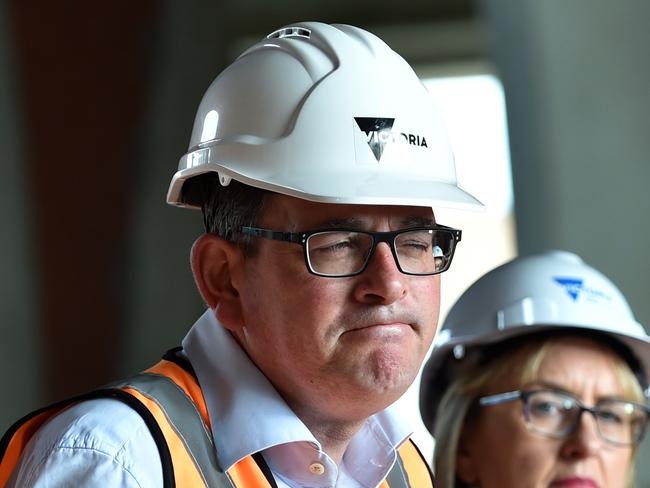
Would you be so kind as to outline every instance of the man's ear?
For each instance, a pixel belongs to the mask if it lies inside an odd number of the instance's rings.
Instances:
[[[477,485],[478,479],[478,475],[476,465],[473,458],[472,452],[468,447],[468,442],[467,437],[464,432],[460,437],[456,455],[456,474],[464,483],[470,486],[474,486]]]
[[[237,244],[223,239],[213,234],[203,234],[194,243],[191,254],[191,266],[196,284],[204,300],[215,313],[220,322],[228,329],[233,331],[243,326],[242,310],[239,291],[243,270],[244,257],[241,249]]]

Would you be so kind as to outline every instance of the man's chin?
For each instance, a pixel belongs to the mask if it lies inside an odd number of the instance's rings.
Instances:
[[[379,397],[388,397],[393,399],[390,403],[400,397],[408,388],[413,382],[418,371],[418,365],[414,364],[412,357],[408,358],[403,355],[401,350],[397,351],[386,351],[384,347],[371,353],[364,368],[366,372],[363,376],[363,388],[367,395],[375,395]]]

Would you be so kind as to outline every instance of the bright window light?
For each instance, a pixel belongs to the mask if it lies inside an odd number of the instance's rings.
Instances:
[[[423,82],[443,115],[456,158],[458,178],[462,186],[484,203],[488,212],[504,215],[512,211],[513,197],[505,104],[505,100],[501,83],[494,75],[488,74],[424,78]]]
[[[513,209],[513,196],[505,100],[502,86],[498,78],[483,66],[467,65],[451,65],[420,71],[420,76],[442,114],[455,156],[458,179],[461,186],[481,201],[486,207],[485,212],[474,212],[435,208],[436,220],[441,223],[462,229],[463,237],[457,248],[451,268],[441,276],[441,304],[439,328],[450,308],[468,286],[485,273],[516,256],[516,245]],[[419,419],[419,377],[401,400],[409,418]],[[434,443],[424,425],[417,421],[413,437],[427,459],[432,460]]]

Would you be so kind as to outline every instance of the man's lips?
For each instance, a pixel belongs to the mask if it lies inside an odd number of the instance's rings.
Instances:
[[[600,488],[597,482],[591,478],[585,477],[572,476],[555,480],[550,484],[551,488]]]
[[[393,322],[371,323],[353,327],[353,328],[346,330],[343,335],[349,334],[360,335],[364,335],[370,337],[376,336],[377,337],[386,337],[402,335],[412,329],[412,325],[404,322],[394,321]]]

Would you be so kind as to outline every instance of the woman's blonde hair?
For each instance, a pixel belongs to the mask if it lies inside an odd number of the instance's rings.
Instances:
[[[520,371],[519,383],[523,385],[536,379],[541,365],[551,343],[567,336],[583,337],[586,335],[569,332],[565,334],[544,334],[517,339],[494,346],[492,351],[480,350],[468,351],[467,355],[460,361],[450,358],[443,367],[456,369],[452,374],[453,380],[448,387],[439,404],[433,427],[435,441],[434,468],[438,488],[465,488],[469,486],[456,476],[456,460],[459,441],[464,428],[470,425],[478,416],[477,399],[486,393],[494,380],[510,374],[514,371]],[[640,383],[621,353],[623,351],[616,345],[609,347],[591,337],[586,337],[605,350],[614,349],[615,355],[615,373],[626,399],[644,404],[645,399]],[[627,476],[627,488],[634,488],[634,461],[635,447]]]

